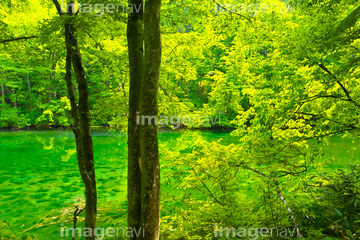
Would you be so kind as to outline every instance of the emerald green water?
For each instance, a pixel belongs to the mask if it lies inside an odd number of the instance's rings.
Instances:
[[[9,221],[12,231],[21,232],[34,226],[29,232],[39,235],[39,239],[59,239],[60,228],[66,219],[70,228],[75,204],[76,205],[83,201],[83,184],[80,178],[77,165],[74,134],[70,131],[36,131],[6,132],[2,131],[0,135],[0,220]],[[127,155],[127,139],[125,134],[118,133],[114,134],[103,131],[93,131],[93,138],[100,212],[107,207],[103,203],[114,202],[117,207],[113,211],[117,214],[126,208],[126,177]],[[326,153],[336,158],[330,165],[330,168],[337,168],[360,159],[360,151],[350,151],[353,145],[349,139],[333,138]],[[175,151],[181,146],[187,146],[188,142],[182,137],[189,132],[184,131],[180,132],[159,132],[160,154],[161,159],[161,148],[166,148]],[[230,135],[229,132],[223,132],[197,131],[200,135],[210,141],[223,138],[223,144],[237,143],[238,138]]]
[[[78,170],[77,165],[74,134],[70,131],[23,131],[19,132],[0,132],[0,220],[4,220],[10,223],[12,229],[18,233],[36,225],[39,220],[43,227],[31,229],[31,232],[40,235],[40,239],[49,239],[49,234],[58,239],[61,225],[59,223],[65,219],[71,220],[75,205],[82,201],[84,193],[83,186]],[[127,138],[125,134],[118,133],[114,134],[103,131],[93,131],[93,137],[99,204],[110,201],[117,201],[120,209],[126,208],[126,177],[127,155]],[[188,143],[177,141],[184,132],[159,132],[159,144],[174,148],[179,144],[184,145]],[[233,142],[237,139],[226,133],[201,132],[201,134],[210,139],[226,138],[226,142]],[[58,217],[60,209],[64,214],[63,218]]]

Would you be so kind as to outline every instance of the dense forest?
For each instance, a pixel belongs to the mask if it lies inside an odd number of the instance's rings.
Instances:
[[[353,0],[245,0],[241,2],[233,0],[145,0],[87,0],[1,0],[0,7],[0,239],[144,239],[148,240],[169,239],[340,239],[347,240],[360,239],[360,67],[360,2]]]

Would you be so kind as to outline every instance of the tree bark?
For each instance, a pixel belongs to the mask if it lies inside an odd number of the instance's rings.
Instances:
[[[94,197],[93,190],[93,182],[86,169],[86,161],[87,159],[83,157],[84,148],[89,147],[90,146],[85,146],[82,140],[82,130],[80,122],[79,114],[75,96],[73,89],[72,76],[72,55],[71,42],[70,24],[65,24],[66,46],[67,50],[66,61],[66,73],[65,78],[67,86],[68,93],[71,105],[71,112],[73,120],[73,131],[75,136],[76,144],[77,156],[78,164],[80,175],[85,186],[85,196],[86,200],[85,217],[85,227],[88,228],[95,229],[96,225],[96,194]],[[86,239],[95,239],[93,236]],[[95,186],[95,195],[96,193],[96,184]]]
[[[143,0],[129,0],[129,4],[141,7],[140,11],[135,11],[129,13],[127,27],[127,36],[129,60],[130,79],[129,102],[128,135],[128,175],[127,182],[128,188],[127,192],[128,202],[128,226],[133,229],[137,229],[137,232],[141,231],[140,225],[141,205],[141,166],[140,143],[140,125],[137,125],[136,119],[140,112],[140,102],[141,84],[143,77],[143,37],[142,33],[143,15]],[[136,239],[135,235],[134,237],[129,239]]]
[[[140,226],[144,226],[145,230],[145,237],[141,236],[140,239],[155,240],[159,239],[160,227],[160,173],[157,130],[157,121],[146,123],[140,127],[140,132],[141,157],[142,161],[141,165],[142,175],[141,190],[142,194],[141,209],[141,217]],[[144,78],[141,87],[141,116],[158,116],[158,111],[157,98],[159,85],[159,81],[161,57],[160,15],[161,0],[146,1],[144,17],[144,44],[145,48],[144,61]]]
[[[89,109],[88,92],[88,87],[87,80],[85,76],[85,71],[83,66],[81,57],[78,46],[78,43],[71,25],[70,26],[71,41],[72,53],[72,62],[74,70],[78,85],[79,97],[79,103],[78,107],[80,123],[80,127],[82,147],[82,155],[88,179],[91,183],[86,190],[86,214],[87,218],[85,221],[85,225],[92,229],[95,229],[96,224],[97,201],[96,180],[94,164],[94,159],[93,146],[90,125]],[[94,235],[93,238],[88,239],[95,239]]]
[[[73,131],[75,135],[76,141],[77,157],[80,174],[85,186],[85,200],[86,204],[85,209],[85,228],[90,228],[92,232],[91,236],[87,236],[85,240],[96,240],[94,233],[96,226],[97,201],[96,180],[95,176],[94,159],[93,146],[91,134],[89,113],[88,90],[88,86],[82,61],[74,28],[71,21],[73,20],[72,11],[69,11],[70,18],[67,18],[64,25],[65,31],[65,40],[67,53],[66,56],[66,71],[65,78],[71,106],[71,112],[73,119]],[[79,97],[79,103],[77,107],[74,89],[74,85],[72,82],[72,71],[71,64],[73,67],[78,85]],[[63,15],[61,9],[59,2],[57,0],[53,0],[60,16]]]

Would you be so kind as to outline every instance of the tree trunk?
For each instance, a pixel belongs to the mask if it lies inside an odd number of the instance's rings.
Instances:
[[[16,96],[15,99],[13,103],[14,104],[14,108],[17,109],[17,107]],[[15,91],[13,88],[12,91],[11,91],[13,95],[15,95]]]
[[[75,135],[78,165],[80,173],[80,175],[85,186],[85,196],[86,200],[85,217],[85,227],[88,228],[95,229],[96,225],[96,184],[95,186],[95,190],[93,193],[93,183],[95,179],[91,177],[87,171],[86,166],[90,163],[86,163],[87,159],[83,157],[84,153],[84,148],[91,147],[92,149],[92,145],[90,146],[85,145],[82,139],[83,134],[80,122],[82,122],[81,118],[79,118],[79,114],[73,89],[72,76],[72,55],[71,42],[70,24],[65,24],[66,45],[67,49],[66,64],[66,73],[65,77],[67,85],[67,88],[71,105],[71,112],[73,120],[73,131]],[[86,238],[91,240],[95,239],[93,235],[92,237]]]
[[[2,91],[1,89],[2,97],[2,103],[3,101],[2,105],[4,108],[5,104],[5,83],[2,83]]]
[[[81,57],[78,46],[78,42],[74,34],[74,29],[70,24],[70,30],[72,53],[72,62],[76,77],[78,85],[79,97],[79,103],[78,107],[80,123],[80,127],[82,147],[82,155],[88,179],[91,183],[86,190],[86,214],[87,218],[85,221],[85,225],[90,228],[94,230],[96,226],[96,217],[97,207],[96,209],[97,202],[96,179],[95,175],[94,160],[93,146],[90,125],[89,109],[88,94],[88,87],[87,80],[85,76],[85,71],[83,66]],[[95,239],[94,235],[93,238],[88,239]]]
[[[129,4],[141,7],[140,11],[134,11],[128,15],[127,31],[128,51],[129,57],[130,79],[129,102],[128,135],[128,176],[127,180],[128,188],[128,227],[135,229],[141,230],[140,226],[141,204],[141,174],[140,135],[140,125],[137,125],[136,119],[140,111],[140,100],[141,84],[143,76],[143,38],[142,34],[143,8],[143,0],[129,0]],[[135,237],[130,239],[137,239]]]
[[[52,81],[55,76],[56,63],[55,60],[55,52],[53,52],[52,55],[53,64],[52,67],[52,72],[50,74],[50,83],[52,83]],[[51,92],[51,89],[49,89],[48,96],[48,101],[50,104],[51,100],[51,96],[54,95],[55,100],[56,98],[56,90],[55,92]]]
[[[96,183],[94,163],[93,144],[91,134],[89,113],[88,92],[88,85],[84,70],[76,36],[75,35],[75,30],[71,22],[73,16],[70,16],[66,21],[64,25],[65,29],[65,40],[67,53],[66,58],[66,73],[65,78],[71,106],[71,112],[73,119],[73,130],[76,140],[76,146],[78,163],[80,174],[85,186],[85,200],[86,204],[85,213],[85,228],[91,229],[92,233],[91,236],[87,236],[85,240],[95,240],[94,232],[96,227],[97,199]],[[79,97],[79,104],[77,107],[74,89],[74,85],[72,82],[72,70],[71,65],[73,65],[78,85]],[[58,0],[53,0],[59,14],[63,15]],[[72,11],[68,11],[70,15],[72,15]]]
[[[142,175],[141,189],[142,194],[141,209],[141,217],[140,226],[145,226],[145,237],[141,236],[140,239],[153,240],[159,239],[160,227],[160,173],[157,130],[157,122],[155,121],[146,123],[140,127],[140,133],[141,157],[142,161],[141,165]],[[144,63],[144,78],[141,87],[141,116],[158,116],[158,111],[157,99],[159,84],[159,80],[161,56],[160,18],[160,12],[161,0],[146,1],[144,17],[144,44],[145,48]]]
[[[28,84],[29,96],[30,109],[31,113],[31,119],[33,119],[33,110],[32,105],[31,92],[31,88],[29,79],[29,75],[27,72],[26,76],[27,84]]]

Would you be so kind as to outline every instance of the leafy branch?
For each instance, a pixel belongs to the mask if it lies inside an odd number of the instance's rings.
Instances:
[[[356,106],[360,108],[360,104],[356,102],[356,101],[352,99],[348,91],[345,87],[338,79],[326,66],[321,63],[317,63],[318,66],[332,77],[338,84],[341,88],[345,94],[347,98],[347,101],[351,102]],[[308,58],[310,60],[311,60],[309,56]]]
[[[300,229],[300,225],[292,209],[291,209],[283,195],[282,191],[280,189],[279,184],[276,178],[268,175],[252,168],[246,166],[242,166],[242,167],[260,175],[272,181],[273,181],[278,196],[286,207],[288,211],[290,216],[293,221],[299,237],[302,238],[303,236],[303,234],[301,230]],[[305,169],[304,171],[306,171]]]

